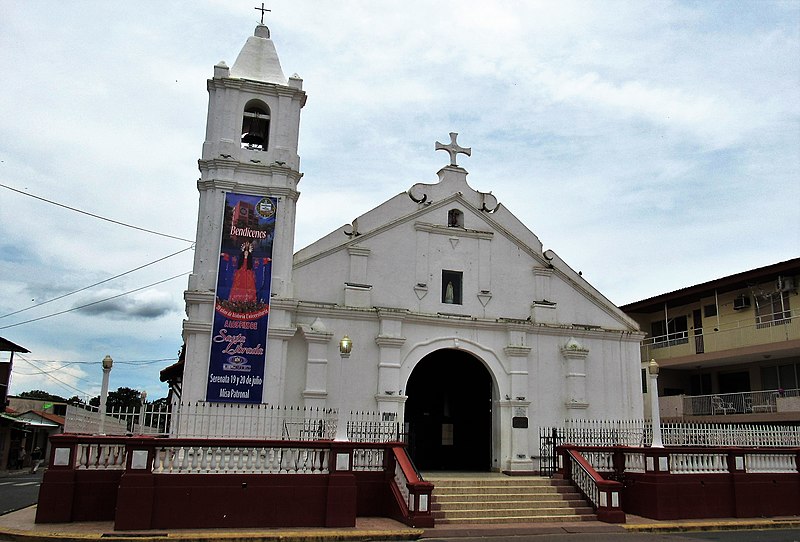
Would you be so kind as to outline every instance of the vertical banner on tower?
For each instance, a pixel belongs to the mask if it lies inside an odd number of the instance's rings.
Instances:
[[[206,400],[213,402],[231,402],[260,403],[262,398],[266,351],[271,282],[272,256],[277,198],[228,193],[226,195],[217,284]]]

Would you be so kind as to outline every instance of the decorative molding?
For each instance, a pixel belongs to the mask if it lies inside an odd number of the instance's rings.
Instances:
[[[477,294],[477,296],[483,307],[486,307],[488,303],[492,298],[492,295],[490,291],[481,291],[481,292]]]
[[[210,191],[216,189],[228,192],[234,192],[252,195],[268,195],[274,197],[286,197],[296,202],[299,196],[299,192],[291,188],[275,186],[268,187],[265,194],[265,189],[262,185],[258,185],[236,181],[212,178],[210,179],[200,179],[197,183],[198,190],[203,191]],[[227,167],[227,169],[233,169],[235,173],[246,173],[248,169],[261,168],[257,171],[250,171],[250,173],[257,173],[262,177],[264,173],[264,169],[269,169],[273,166],[261,166],[251,165],[247,166],[237,163],[237,167],[233,168]],[[299,180],[299,176],[297,179],[293,179],[296,184]]]
[[[504,353],[509,357],[527,357],[530,353],[533,348],[525,346],[517,345],[509,345],[504,348]]]
[[[420,300],[426,296],[428,292],[428,288],[426,284],[421,283],[417,283],[413,288],[419,300]]]
[[[349,245],[347,248],[349,255],[354,256],[369,256],[372,250],[366,247],[353,245]]]
[[[564,358],[569,359],[586,359],[589,353],[589,350],[583,347],[574,337],[570,337],[566,344],[561,349],[561,353]]]
[[[302,325],[299,327],[302,335],[308,343],[326,343],[330,341],[334,333],[326,330],[313,330],[310,326]],[[272,331],[270,328],[268,335],[268,337],[272,337]]]
[[[589,403],[585,402],[571,401],[566,401],[565,404],[566,408],[569,409],[585,410],[589,407]]]
[[[378,335],[375,339],[376,344],[381,347],[394,348],[400,348],[405,343],[406,339],[405,337],[396,337],[382,336]]]
[[[491,231],[473,230],[461,228],[454,228],[442,225],[419,222],[415,222],[414,226],[416,231],[422,231],[434,234],[445,235],[449,237],[464,238],[471,238],[491,240],[495,233]]]
[[[370,291],[374,286],[366,284],[361,284],[349,282],[345,282],[345,289],[363,291]]]
[[[459,243],[460,239],[457,237],[452,236],[448,238],[453,249],[455,249]]]
[[[193,333],[212,333],[212,324],[208,322],[200,322],[196,321],[184,320],[183,323],[183,331]]]
[[[184,299],[187,303],[204,304],[213,304],[215,300],[215,293],[212,291],[208,291],[188,290],[184,292]]]
[[[376,394],[374,397],[378,403],[396,403],[402,405],[407,401],[407,396],[402,395],[398,394],[389,395],[385,394]]]
[[[396,320],[401,321],[406,319],[409,314],[409,310],[404,308],[388,307],[383,307],[377,306],[373,308],[377,311],[378,317],[382,320]]]
[[[284,340],[292,338],[295,334],[298,328],[275,328],[269,327],[268,332],[267,339],[282,339]]]

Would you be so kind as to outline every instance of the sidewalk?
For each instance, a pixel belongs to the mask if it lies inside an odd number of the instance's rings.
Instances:
[[[114,531],[112,521],[57,524],[34,524],[36,505],[0,517],[0,539],[18,542],[85,542],[111,538],[116,542],[141,542],[175,540],[182,542],[310,542],[415,540],[422,538],[511,536],[554,534],[646,532],[671,532],[792,528],[800,529],[800,517],[736,519],[659,521],[628,515],[628,523],[623,525],[608,524],[595,521],[556,523],[529,523],[484,525],[444,524],[432,529],[413,529],[389,518],[358,518],[355,528],[301,528],[218,530],[206,529],[200,530],[184,529],[140,531]]]
[[[146,542],[150,540],[178,540],[182,542],[210,542],[218,540],[229,542],[270,542],[274,541],[289,542],[362,541],[373,540],[414,540],[421,536],[422,530],[409,528],[403,524],[387,518],[358,518],[356,528],[319,528],[243,529],[234,531],[207,529],[184,529],[138,531],[115,531],[111,521],[56,524],[34,524],[36,506],[32,506],[0,517],[0,539],[24,542],[70,542],[88,541],[112,538],[116,542]]]
[[[800,529],[800,517],[796,516],[765,518],[726,518],[704,519],[670,520],[660,521],[633,515],[627,513],[627,522],[624,526],[626,531],[641,532],[678,532],[701,531],[736,530],[788,529]]]

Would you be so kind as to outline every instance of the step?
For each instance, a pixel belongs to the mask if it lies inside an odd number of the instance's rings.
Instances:
[[[432,509],[443,510],[483,510],[492,509],[497,510],[520,509],[550,509],[562,507],[585,508],[587,505],[585,501],[581,499],[576,499],[572,500],[546,500],[540,501],[520,500],[462,501],[443,501],[437,500],[432,507]]]
[[[545,523],[570,522],[595,521],[597,516],[593,515],[566,515],[544,516],[516,517],[499,516],[472,518],[462,518],[455,520],[444,518],[435,520],[437,525],[444,524],[494,524],[517,523]]]
[[[587,506],[579,507],[558,507],[540,508],[532,508],[528,507],[520,508],[496,510],[497,509],[457,509],[439,510],[434,513],[434,517],[456,520],[463,518],[474,517],[491,517],[495,516],[516,517],[527,517],[550,516],[593,514],[592,508]]]
[[[465,493],[457,495],[435,495],[434,502],[442,504],[448,504],[460,502],[527,502],[531,503],[554,502],[585,502],[579,493],[550,493],[531,495],[522,495],[502,493]]]
[[[460,476],[450,477],[426,476],[426,480],[434,484],[431,506],[431,511],[437,523],[466,524],[584,521],[596,519],[593,509],[570,483],[564,480],[535,477],[507,477],[491,476]]]
[[[447,488],[472,487],[480,488],[491,487],[526,488],[542,488],[565,487],[569,487],[571,484],[560,482],[556,484],[539,482],[515,482],[467,480],[449,481],[425,480],[431,482],[438,487]]]
[[[501,487],[497,486],[485,487],[475,487],[471,486],[457,487],[440,487],[434,484],[434,492],[438,495],[473,495],[477,494],[492,495],[504,494],[505,495],[564,495],[570,493],[576,493],[575,488],[569,487]]]

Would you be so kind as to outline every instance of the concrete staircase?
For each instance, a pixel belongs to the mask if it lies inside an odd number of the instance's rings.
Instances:
[[[431,509],[437,524],[483,524],[549,522],[576,522],[596,519],[592,508],[566,480],[529,476],[511,477],[498,474],[479,474],[474,475],[460,474],[425,474],[424,478],[435,485]]]

